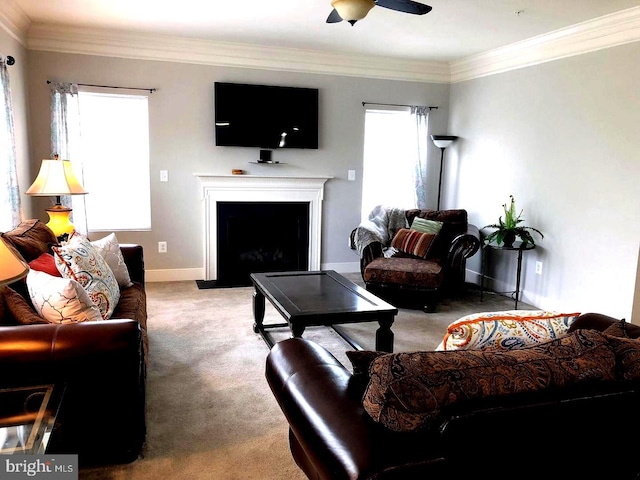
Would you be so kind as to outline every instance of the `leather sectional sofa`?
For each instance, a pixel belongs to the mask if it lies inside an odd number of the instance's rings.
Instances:
[[[638,413],[640,364],[637,339],[640,335],[640,327],[622,323],[623,335],[612,336],[611,329],[620,328],[620,322],[608,316],[590,313],[581,315],[573,324],[567,337],[582,337],[580,349],[585,352],[597,347],[607,359],[608,380],[597,378],[601,356],[589,364],[577,356],[554,362],[552,366],[540,364],[540,378],[547,374],[557,384],[531,393],[478,398],[444,408],[428,428],[402,431],[373,420],[364,405],[372,400],[369,386],[375,369],[360,371],[354,366],[354,373],[341,364],[323,347],[302,338],[289,339],[275,345],[266,360],[266,377],[274,395],[289,423],[290,448],[296,463],[310,479],[377,479],[438,479],[499,478],[538,479],[597,478],[635,479],[640,471],[640,461],[628,441],[635,437],[640,426]],[[389,416],[393,421],[415,408],[410,399],[403,404],[395,403],[397,416]],[[575,375],[576,382],[559,385],[564,370]],[[413,391],[415,398],[425,398],[426,389],[417,386]],[[531,347],[548,356],[547,343]],[[567,344],[559,344],[555,352],[567,354]],[[392,369],[403,369],[407,364],[391,361]],[[607,343],[626,346],[612,353]],[[454,352],[427,352],[448,356]]]
[[[78,454],[80,465],[88,465],[131,462],[139,456],[146,437],[145,406],[145,388],[147,353],[145,273],[142,247],[138,245],[120,245],[133,285],[121,289],[119,302],[109,320],[58,324],[51,323],[25,324],[34,315],[24,279],[0,289],[0,388],[6,388],[53,383],[66,385],[53,434],[47,452]],[[2,234],[2,239],[20,253],[27,262],[31,262],[57,242],[54,234],[40,220],[27,220],[13,230]]]

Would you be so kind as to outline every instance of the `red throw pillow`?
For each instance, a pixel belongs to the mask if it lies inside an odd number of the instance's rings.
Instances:
[[[56,266],[54,257],[48,253],[42,253],[40,256],[30,262],[29,263],[29,267],[34,270],[44,272],[52,276],[63,277],[59,271]]]

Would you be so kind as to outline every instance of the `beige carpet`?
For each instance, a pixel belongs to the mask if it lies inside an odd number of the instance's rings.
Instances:
[[[147,284],[149,318],[150,362],[147,387],[147,410],[148,430],[147,443],[141,458],[129,465],[84,469],[80,471],[79,479],[149,480],[153,479],[294,480],[305,478],[292,459],[288,447],[287,424],[270,391],[264,376],[264,366],[268,348],[259,335],[253,332],[252,287],[199,290],[194,281]],[[477,289],[469,288],[465,294],[442,302],[436,313],[428,314],[415,310],[401,309],[392,328],[395,335],[395,352],[435,348],[441,340],[446,327],[451,321],[470,313],[513,309],[513,299],[486,293],[482,304]],[[309,328],[304,336],[326,346],[339,360],[348,365],[344,352],[349,347],[331,328]],[[344,326],[364,348],[374,348],[376,322]],[[268,302],[264,323],[281,323],[282,319]],[[277,340],[287,338],[288,331],[284,329],[274,334]],[[361,283],[358,274],[346,275],[357,283]],[[110,428],[97,420],[97,428]],[[522,303],[521,309],[534,308]]]

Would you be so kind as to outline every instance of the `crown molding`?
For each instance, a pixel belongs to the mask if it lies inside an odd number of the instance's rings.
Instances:
[[[419,61],[395,58],[324,52],[309,50],[219,42],[198,39],[112,30],[81,28],[31,23],[30,19],[10,0],[3,0],[0,4],[0,26],[28,49],[113,57],[272,70],[435,83],[455,83],[509,71],[633,42],[640,41],[640,7],[634,7],[449,63]]]
[[[219,42],[200,39],[100,29],[92,29],[39,24],[33,24],[29,32],[28,49],[33,50],[42,50],[68,53],[185,63],[312,73],[440,83],[450,83],[449,66],[446,62],[425,62],[383,57],[343,54],[299,49]]]
[[[31,24],[31,20],[29,18],[12,0],[3,0],[0,3],[0,27],[5,31],[13,38],[26,48],[28,42],[27,39],[27,33]]]
[[[621,11],[558,30],[476,55],[451,63],[451,82],[455,83],[539,64],[629,43],[640,41],[640,6]]]

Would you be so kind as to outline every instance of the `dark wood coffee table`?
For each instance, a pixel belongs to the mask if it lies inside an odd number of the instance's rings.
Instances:
[[[338,324],[343,324],[376,321],[380,324],[376,332],[376,350],[389,352],[393,351],[393,334],[391,327],[398,312],[397,308],[389,304],[332,270],[325,271],[306,271],[259,273],[249,274],[255,288],[253,296],[254,331],[260,334],[270,349],[274,343],[267,329],[289,327],[293,337],[301,337],[307,326],[330,326],[355,349],[362,349]],[[287,322],[263,325],[266,297]]]

